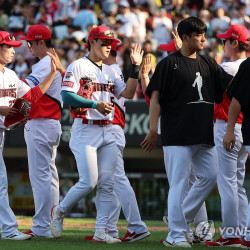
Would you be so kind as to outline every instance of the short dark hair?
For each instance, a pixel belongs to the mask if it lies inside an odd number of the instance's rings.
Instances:
[[[87,47],[90,52],[91,48],[90,42],[89,39],[87,43],[88,47]],[[99,40],[97,39],[99,38],[94,38],[95,41]]]
[[[110,50],[110,52],[111,56],[116,57],[117,56],[117,52],[113,50]]]
[[[44,40],[45,43],[47,48],[52,48],[52,43],[51,39]]]
[[[249,47],[249,44],[248,44],[238,41],[239,45],[239,50],[240,52],[247,51],[248,51]],[[237,39],[229,38],[230,44],[234,43],[232,42],[236,40]]]
[[[182,41],[182,36],[185,34],[189,36],[190,37],[193,32],[195,32],[199,34],[201,34],[207,31],[207,26],[201,19],[192,16],[182,20],[178,25],[177,29],[178,31],[178,33]]]

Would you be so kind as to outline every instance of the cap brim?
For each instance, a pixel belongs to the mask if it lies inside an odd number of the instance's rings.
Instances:
[[[16,41],[7,41],[9,42],[4,41],[0,43],[1,44],[5,44],[9,45],[13,47],[20,47],[22,44],[22,42]]]
[[[20,40],[24,40],[29,41],[35,40],[30,38],[29,38],[26,36],[22,36],[17,38]]]
[[[216,36],[221,39],[226,39],[230,38],[226,33],[224,34],[217,34]]]
[[[87,40],[94,39],[107,39],[111,40],[116,43],[121,43],[121,41],[117,39],[113,38],[115,37],[103,36],[94,36],[90,38]]]
[[[171,41],[169,44],[160,44],[160,47],[162,50],[170,52],[177,51],[174,41],[175,40]]]

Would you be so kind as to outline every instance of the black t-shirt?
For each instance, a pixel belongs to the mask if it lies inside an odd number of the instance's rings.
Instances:
[[[225,72],[214,60],[207,56],[197,55],[197,58],[189,58],[182,55],[179,50],[165,58],[158,64],[146,91],[147,95],[151,98],[151,93],[155,90],[160,91],[159,101],[161,108],[161,134],[163,146],[178,146],[202,144],[210,145],[214,145],[213,130],[213,125],[214,103],[220,103],[223,98],[223,93],[232,77]]]
[[[249,75],[250,65],[250,58],[247,58],[246,60],[242,62],[237,73],[233,79],[232,82],[227,91],[230,96],[233,97],[241,104],[243,116],[242,126],[243,142],[244,145],[250,145],[250,79]]]

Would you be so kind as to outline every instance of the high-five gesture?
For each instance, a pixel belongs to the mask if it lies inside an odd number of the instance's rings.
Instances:
[[[132,64],[139,65],[141,64],[144,51],[141,49],[141,45],[139,44],[134,44],[136,45],[132,48],[131,48],[130,52],[130,56],[132,63]]]

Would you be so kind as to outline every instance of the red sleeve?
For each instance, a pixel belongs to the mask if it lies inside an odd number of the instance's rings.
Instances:
[[[41,91],[39,86],[37,86],[35,87],[30,89],[22,98],[23,98],[29,102],[34,103],[38,101],[43,95],[43,93]]]
[[[145,100],[147,105],[150,106],[150,99],[146,93],[144,93]]]

